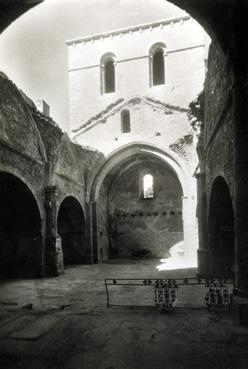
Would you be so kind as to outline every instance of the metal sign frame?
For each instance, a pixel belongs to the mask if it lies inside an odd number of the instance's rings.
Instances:
[[[205,300],[206,308],[210,311],[222,311],[229,310],[230,306],[230,298],[231,294],[229,291],[228,285],[233,285],[234,281],[232,279],[222,278],[189,278],[157,279],[153,278],[147,279],[130,278],[126,279],[122,278],[113,278],[109,279],[105,279],[105,286],[107,301],[107,308],[116,307],[143,307],[157,309],[172,310],[179,307],[175,306],[180,286],[192,286],[203,285],[207,288],[207,292],[205,296]],[[148,287],[153,287],[154,301],[154,305],[134,305],[130,304],[126,305],[116,304],[111,304],[109,286],[125,286]]]

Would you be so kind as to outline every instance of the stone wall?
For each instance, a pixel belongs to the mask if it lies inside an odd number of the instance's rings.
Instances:
[[[232,197],[234,193],[234,159],[233,155],[234,151],[234,137],[233,114],[231,83],[231,73],[228,67],[226,60],[213,44],[210,49],[208,67],[208,72],[206,78],[205,86],[204,129],[203,133],[204,139],[204,168],[206,176],[206,188],[209,203],[213,181],[219,176],[222,176],[226,181],[230,189]]]
[[[60,235],[58,234],[57,219],[60,207],[64,199],[71,198],[77,209],[71,209],[72,214],[82,212],[82,225],[80,229],[84,239],[85,259],[90,260],[90,252],[89,220],[85,219],[86,213],[85,195],[87,191],[87,183],[90,172],[99,158],[99,154],[95,151],[73,144],[52,119],[38,112],[33,102],[10,81],[4,74],[0,74],[0,85],[1,89],[0,98],[1,111],[0,116],[0,176],[2,196],[1,200],[0,228],[1,248],[0,252],[2,262],[7,261],[9,274],[13,268],[13,275],[40,276],[45,274],[56,275],[63,271],[63,256]],[[27,222],[32,223],[31,219],[36,219],[35,228],[32,233],[32,225],[28,233]],[[7,245],[11,245],[13,260],[9,256]],[[11,205],[16,194],[10,191],[19,192],[19,198]],[[22,268],[17,267],[26,258],[31,264],[24,263]],[[18,240],[13,240],[12,233],[18,234]],[[15,269],[19,269],[18,273],[14,273]],[[78,237],[75,233],[74,241]]]
[[[177,105],[187,108],[190,101],[194,99],[203,87],[205,71],[204,58],[204,30],[191,18],[183,12],[180,17],[159,22],[129,28],[125,30],[114,31],[107,34],[92,36],[83,39],[79,38],[68,42],[69,66],[70,112],[70,130],[74,135],[73,131],[97,113],[103,111],[108,105],[121,98],[126,98],[135,95],[153,97],[173,105]],[[164,44],[165,84],[153,86],[151,84],[150,56],[149,52],[151,47],[156,44]],[[107,53],[115,56],[116,91],[111,93],[102,93],[101,82],[101,57]]]
[[[176,149],[177,141],[187,136],[189,141],[185,138],[184,146],[192,146],[192,130],[187,117],[187,109],[163,103],[160,99],[135,97],[134,98],[118,101],[87,121],[75,134],[75,138],[80,145],[90,146],[106,155],[123,146],[133,142],[143,142],[152,144],[160,147],[175,150],[186,162],[195,157],[188,150],[184,151],[179,149],[180,143]],[[121,111],[128,110],[130,114],[130,132],[124,134],[121,129]],[[183,142],[181,142],[181,147],[183,146]],[[194,161],[195,166],[197,161]]]
[[[106,260],[109,258],[109,226],[108,203],[108,181],[104,181],[101,187],[98,200],[97,203],[97,233],[98,255],[98,259],[99,261]]]
[[[228,252],[234,260],[234,236],[233,238],[234,220],[230,226],[231,219],[230,211],[225,211],[228,207],[235,212],[234,193],[234,126],[232,79],[232,73],[227,60],[216,45],[212,44],[210,48],[208,64],[208,71],[206,76],[205,87],[204,119],[199,139],[198,146],[201,160],[200,171],[198,175],[198,205],[199,241],[198,260],[200,268],[200,273],[204,274],[211,273],[216,273],[216,265],[218,264],[219,273],[229,270],[230,272],[235,260],[227,261],[229,257]],[[219,183],[225,183],[226,192],[230,198],[230,204],[220,204],[222,194],[216,195],[214,188]],[[229,229],[232,229],[231,234],[232,243],[231,247],[224,248]]]
[[[170,248],[177,243],[183,240],[182,207],[182,190],[179,182],[174,173],[168,168],[162,165],[147,160],[128,170],[120,176],[117,183],[113,185],[113,189],[110,194],[108,207],[110,216],[109,234],[110,250],[110,256],[115,257],[139,257],[143,256],[158,257],[167,257]],[[142,178],[140,176],[144,170],[148,171],[153,174],[154,180],[154,198],[146,199],[142,198],[141,191]]]
[[[191,18],[183,12],[178,18],[165,20],[145,25],[139,25],[125,29],[68,41],[70,105],[70,131],[73,138],[78,144],[97,150],[103,155],[96,168],[91,172],[88,197],[96,206],[94,237],[95,252],[99,260],[104,259],[121,244],[119,256],[131,256],[135,248],[148,248],[151,256],[166,256],[170,247],[183,239],[183,226],[185,238],[185,255],[196,254],[197,240],[195,218],[195,210],[196,188],[194,178],[197,162],[197,157],[195,149],[194,133],[187,117],[188,106],[191,100],[195,98],[201,90],[204,82],[206,49],[204,30]],[[165,212],[154,198],[152,213],[138,222],[135,210],[146,213],[147,209],[139,209],[140,203],[129,203],[130,209],[123,210],[129,216],[117,217],[110,209],[110,203],[119,202],[117,198],[112,199],[109,190],[111,183],[111,176],[119,176],[123,168],[113,169],[111,165],[122,166],[120,153],[131,145],[143,146],[145,151],[153,156],[153,148],[158,149],[156,156],[163,159],[166,155],[169,168],[178,167],[180,174],[176,171],[184,191],[184,208],[173,214],[173,210]],[[158,45],[163,52],[165,78],[163,84],[154,85],[152,81],[153,51]],[[104,56],[113,57],[115,72],[115,92],[104,93]],[[123,132],[122,121],[123,112],[128,110],[130,117],[130,132]],[[122,236],[123,231],[118,229],[125,229],[126,234],[132,235],[130,240]],[[122,188],[123,197],[130,195],[126,188]],[[130,151],[130,162],[136,160]],[[167,206],[167,197],[160,200]],[[152,218],[153,230],[148,232]],[[165,238],[165,246],[160,245]],[[174,230],[174,220],[177,225]],[[130,246],[130,251],[124,251]]]

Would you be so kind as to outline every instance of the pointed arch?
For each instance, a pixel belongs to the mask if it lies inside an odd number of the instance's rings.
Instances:
[[[65,198],[62,202],[59,208],[57,219],[58,228],[58,232],[61,238],[62,242],[62,247],[64,260],[64,264],[84,264],[89,262],[90,256],[90,252],[88,246],[86,234],[86,221],[83,209],[79,201],[75,197],[70,195]]]

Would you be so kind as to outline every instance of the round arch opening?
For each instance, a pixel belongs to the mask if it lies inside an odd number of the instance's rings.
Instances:
[[[218,177],[213,184],[210,200],[209,215],[209,240],[211,256],[211,266],[213,275],[233,277],[234,273],[235,248],[234,225],[234,212],[229,188],[223,177]]]
[[[192,195],[195,189],[192,179],[188,174],[182,162],[174,153],[168,152],[147,143],[136,142],[122,147],[107,157],[105,163],[101,163],[91,179],[89,189],[88,201],[92,204],[91,207],[93,223],[92,230],[92,246],[94,262],[114,258],[147,256],[168,258],[172,256],[171,251],[173,251],[173,257],[179,257],[177,265],[195,265],[197,244],[197,231],[195,215],[196,204]],[[132,241],[131,254],[118,250],[119,236],[124,239],[124,233],[131,234],[127,226],[124,232],[115,221],[128,222],[131,228],[133,223],[137,224],[139,235],[143,232],[141,236],[142,240],[137,248],[135,237]],[[124,182],[135,188],[132,196],[133,189],[128,191],[133,208],[129,211],[120,209],[115,206],[121,200],[125,206],[129,205],[127,199],[123,199],[120,194],[115,195]],[[142,174],[148,172],[153,173],[153,186],[154,196],[147,199],[140,199],[144,193]],[[161,199],[159,193],[163,192],[163,186],[158,176],[164,172],[168,172],[164,177],[168,176],[172,179],[170,187],[167,182],[164,194],[166,199]],[[159,254],[157,245],[153,250],[144,246],[150,236],[159,243],[158,237],[160,236]],[[148,238],[145,233],[153,222],[160,229],[155,235],[148,231]],[[151,209],[151,202],[156,203],[161,209]],[[165,232],[172,231],[169,238],[162,234],[163,227]],[[146,206],[145,210],[139,208],[142,203]],[[147,216],[147,225],[141,224]],[[162,244],[163,240],[169,240],[166,245]],[[160,170],[154,170],[154,166],[158,166]],[[133,178],[135,178],[135,184],[132,186]],[[125,176],[126,180],[122,181]]]
[[[30,189],[20,179],[13,175],[5,172],[0,172],[0,267],[1,275],[9,277],[40,277],[42,274],[42,256],[43,250],[42,243],[41,220],[39,209],[36,201]]]
[[[57,221],[58,228],[58,232],[61,238],[62,247],[64,263],[65,265],[74,264],[84,264],[89,262],[90,255],[89,255],[87,242],[86,239],[86,229],[85,218],[83,210],[80,203],[76,198],[70,196],[64,199],[59,209]]]

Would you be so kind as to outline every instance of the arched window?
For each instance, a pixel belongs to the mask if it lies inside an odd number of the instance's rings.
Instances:
[[[152,175],[150,174],[145,174],[143,177],[143,198],[147,199],[148,198],[153,198],[154,196],[154,180]]]
[[[123,133],[127,133],[131,132],[130,118],[130,114],[129,110],[123,110],[121,113],[121,132]]]
[[[164,84],[164,55],[163,51],[159,49],[160,50],[157,50],[153,56],[153,85],[159,85]]]
[[[162,43],[158,43],[154,45],[150,48],[149,56],[150,54],[150,86],[152,86],[161,85],[165,83],[165,67],[164,63],[165,49],[165,45]]]
[[[115,71],[114,62],[113,60],[109,60],[109,61],[105,63],[104,75],[105,79],[105,93],[115,92]]]
[[[115,92],[115,64],[116,66],[115,58],[114,54],[110,53],[106,53],[101,59],[101,90],[103,94]]]

